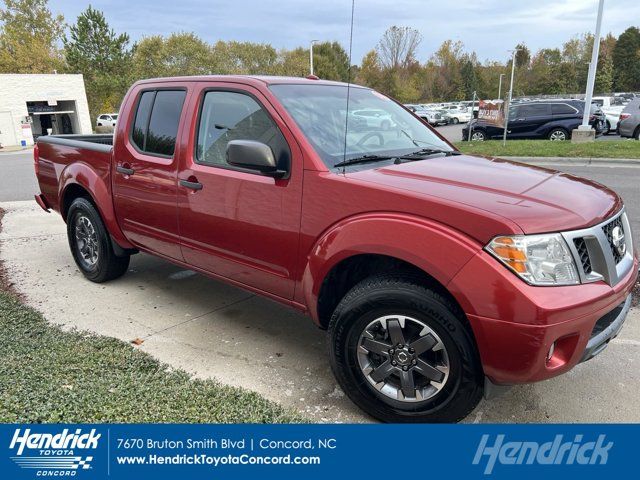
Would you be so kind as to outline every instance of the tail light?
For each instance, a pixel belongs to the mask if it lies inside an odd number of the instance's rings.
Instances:
[[[40,175],[39,174],[39,149],[37,145],[35,145],[33,150],[34,168],[36,176]]]
[[[631,114],[629,113],[622,113],[619,119],[620,121],[625,120],[631,117]]]

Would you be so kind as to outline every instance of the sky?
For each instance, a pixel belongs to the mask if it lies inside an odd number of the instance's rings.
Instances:
[[[445,1],[437,0],[355,0],[352,63],[359,64],[363,56],[375,46],[386,29],[392,25],[412,27],[420,31],[423,37],[417,56],[421,62],[426,61],[445,39],[461,40],[468,51],[475,51],[481,61],[490,60],[504,61],[509,55],[508,50],[522,41],[534,52],[541,48],[558,47],[573,36],[595,30],[598,0],[471,0]],[[229,40],[269,43],[278,48],[307,47],[312,39],[338,41],[348,50],[351,7],[351,0],[177,0],[94,0],[90,2],[81,0],[49,0],[49,6],[54,13],[63,13],[68,24],[74,22],[79,13],[90,4],[103,12],[116,33],[127,32],[133,41],[155,34],[167,35],[173,32],[193,32],[206,41]],[[618,35],[631,25],[640,26],[640,0],[605,0],[602,32]]]

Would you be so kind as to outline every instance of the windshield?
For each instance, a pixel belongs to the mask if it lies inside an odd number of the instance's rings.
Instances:
[[[428,148],[447,151],[452,151],[451,147],[443,141],[426,126],[403,108],[387,97],[370,89],[355,87],[349,89],[349,108],[348,123],[346,112],[347,87],[339,85],[310,85],[276,84],[270,88],[304,133],[326,165],[330,168],[343,161],[361,157],[365,155],[406,155],[417,150]],[[345,155],[345,122],[347,126]]]

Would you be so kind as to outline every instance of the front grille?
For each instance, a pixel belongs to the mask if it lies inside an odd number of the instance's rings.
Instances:
[[[624,307],[624,301],[622,303],[599,319],[597,321],[591,333],[590,339],[596,336],[607,328],[619,315],[622,311]]]
[[[603,226],[602,229],[606,237],[608,242],[616,264],[620,262],[624,256],[624,253],[620,253],[614,244],[612,233],[615,228],[619,227],[625,234],[621,216],[619,216],[609,223]]]
[[[585,239],[581,237],[574,239],[574,243],[579,256],[584,273],[588,275],[592,272],[592,267],[586,244]]]

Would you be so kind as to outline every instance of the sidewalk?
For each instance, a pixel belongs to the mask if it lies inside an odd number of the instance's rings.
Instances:
[[[0,148],[0,154],[3,153],[7,153],[18,152],[24,150],[32,150],[34,146],[33,145],[29,145],[24,147],[22,146],[7,146]]]

